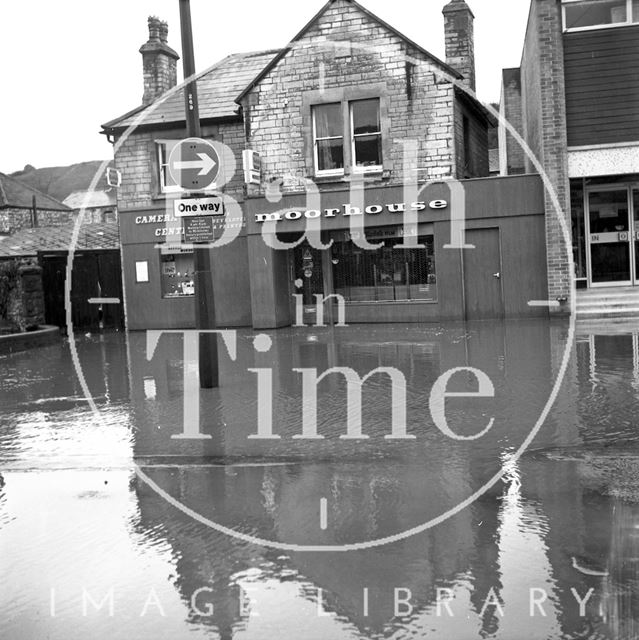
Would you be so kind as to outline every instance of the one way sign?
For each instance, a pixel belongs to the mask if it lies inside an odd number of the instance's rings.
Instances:
[[[215,188],[220,169],[220,161],[218,153],[211,142],[198,138],[188,138],[177,143],[169,154],[168,163],[169,172],[174,181],[184,189],[192,191],[202,191]]]

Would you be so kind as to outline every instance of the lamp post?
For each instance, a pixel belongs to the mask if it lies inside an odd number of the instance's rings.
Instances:
[[[214,294],[211,274],[210,251],[208,247],[200,247],[194,246],[195,316],[197,330],[211,330],[216,328]],[[201,333],[199,339],[199,376],[201,389],[219,387],[218,355],[217,350],[217,335],[210,333]],[[184,80],[190,79],[195,73],[192,29],[190,9],[190,0],[179,0]],[[185,85],[185,109],[187,138],[201,138],[201,133],[196,80],[192,80]]]

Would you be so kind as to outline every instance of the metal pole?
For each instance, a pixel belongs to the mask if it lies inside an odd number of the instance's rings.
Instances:
[[[214,297],[211,272],[209,248],[194,247],[194,258],[195,312],[196,328],[200,330],[210,330],[216,328]],[[199,336],[199,375],[201,388],[213,388],[219,386],[219,379],[217,345],[217,334],[204,333]],[[186,80],[195,74],[195,68],[190,6],[190,0],[179,0],[184,79]],[[197,88],[196,82],[192,81],[185,86],[185,112],[188,137],[201,137]]]

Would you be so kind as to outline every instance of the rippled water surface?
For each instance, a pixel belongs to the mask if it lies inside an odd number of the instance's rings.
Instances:
[[[268,331],[273,346],[265,353],[255,348],[255,332],[240,330],[230,351],[220,344],[220,388],[199,393],[191,388],[198,364],[184,361],[181,335],[162,335],[151,358],[144,333],[87,335],[75,342],[85,388],[76,374],[68,342],[0,358],[0,637],[10,639],[134,638],[335,639],[360,638],[515,639],[639,638],[639,327],[628,325],[581,328],[570,345],[567,325],[537,321],[430,326],[402,325]],[[337,366],[363,377],[380,366],[402,374],[391,383],[382,372],[371,376],[361,388],[361,432],[347,430],[357,425],[357,393],[348,401],[346,378],[336,372],[318,383],[316,408],[302,381],[315,368],[318,375]],[[455,369],[447,385],[443,426],[437,408],[437,379]],[[479,370],[489,380],[494,392],[477,398]],[[302,438],[310,416],[316,416],[316,439]],[[546,421],[538,422],[554,391],[559,392]],[[561,386],[554,389],[566,352],[570,357]],[[273,439],[254,438],[267,428]]]

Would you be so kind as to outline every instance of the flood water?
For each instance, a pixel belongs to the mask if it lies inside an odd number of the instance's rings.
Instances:
[[[0,358],[0,637],[10,639],[188,638],[334,640],[362,638],[515,639],[639,639],[639,325],[580,327],[570,345],[568,324],[536,320],[437,325],[352,326],[345,328],[292,328],[266,332],[271,342],[249,330],[237,331],[231,354],[220,340],[220,388],[197,393],[191,387],[198,365],[184,356],[182,336],[172,333],[161,336],[152,355],[145,333],[76,335],[75,346],[86,390],[76,372],[69,342]],[[403,376],[372,375],[361,388],[361,413],[354,392],[349,406],[345,376],[334,372],[317,384],[317,401],[302,380],[336,367],[350,368],[362,378],[379,367],[391,368]],[[543,424],[536,424],[550,399],[566,352],[570,356],[556,400]],[[442,391],[457,394],[438,406],[437,381],[453,369]],[[478,397],[481,373],[490,383],[490,392]],[[536,425],[540,427],[526,451],[520,451]]]

